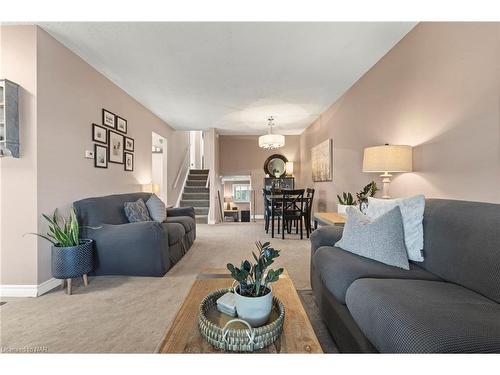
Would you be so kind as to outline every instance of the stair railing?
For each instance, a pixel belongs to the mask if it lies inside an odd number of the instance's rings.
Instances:
[[[175,180],[173,186],[172,184],[172,189],[175,190],[176,189],[183,171],[186,164],[187,159],[190,154],[190,148],[189,145],[186,149],[184,157],[182,163],[180,164],[178,172]],[[187,169],[189,169],[189,165],[188,164]]]

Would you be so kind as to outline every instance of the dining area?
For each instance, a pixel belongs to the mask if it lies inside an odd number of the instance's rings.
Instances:
[[[299,236],[301,240],[309,237],[313,229],[312,222],[312,212],[315,190],[311,188],[296,189],[290,188],[268,188],[264,187],[262,191],[264,204],[264,222],[266,234],[271,232],[271,238],[275,238],[275,235],[281,236],[282,240],[294,233]]]

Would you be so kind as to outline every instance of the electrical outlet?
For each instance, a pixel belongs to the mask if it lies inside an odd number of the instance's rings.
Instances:
[[[85,153],[85,158],[92,159],[94,159],[94,151],[86,150]]]

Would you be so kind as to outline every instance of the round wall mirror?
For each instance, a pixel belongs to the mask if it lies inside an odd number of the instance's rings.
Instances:
[[[272,177],[276,177],[278,178],[284,175],[286,168],[286,162],[289,160],[285,156],[278,154],[274,154],[267,158],[264,165],[264,169],[265,173],[270,175]]]

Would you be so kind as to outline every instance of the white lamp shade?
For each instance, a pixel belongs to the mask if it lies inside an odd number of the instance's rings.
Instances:
[[[260,136],[259,139],[259,147],[266,149],[274,149],[282,147],[285,145],[285,138],[283,135],[277,134],[265,134],[267,135]]]
[[[291,176],[293,175],[294,170],[294,166],[293,162],[289,161],[285,163],[285,169],[286,175]]]
[[[363,166],[363,172],[412,172],[412,147],[407,145],[385,145],[381,146],[369,147],[364,149]]]

